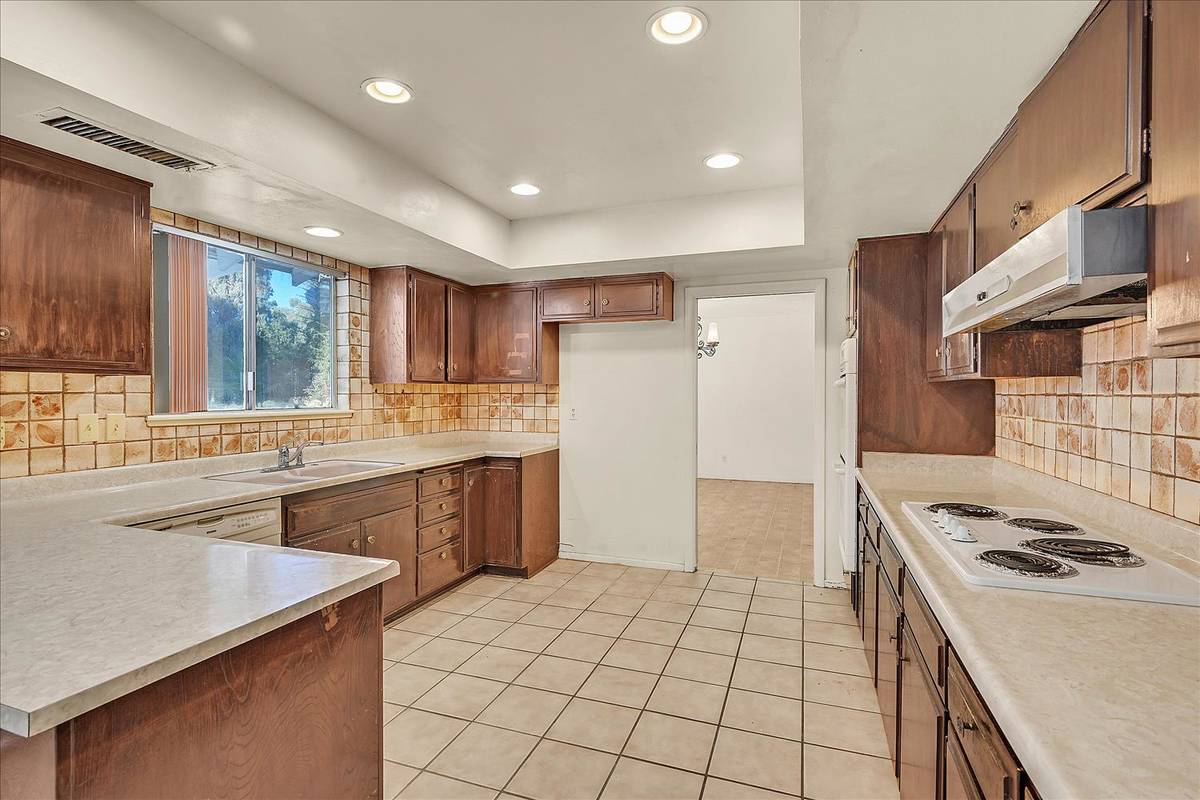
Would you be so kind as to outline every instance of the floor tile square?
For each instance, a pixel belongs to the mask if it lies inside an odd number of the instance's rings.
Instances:
[[[720,720],[727,687],[697,682],[663,675],[658,682],[646,706],[647,710],[716,724]]]
[[[561,632],[556,629],[516,623],[495,638],[492,642],[493,646],[502,647],[533,652],[542,652]]]
[[[395,629],[435,636],[439,635],[457,623],[467,618],[465,615],[453,614],[430,608],[426,608],[403,618],[394,625]]]
[[[727,655],[736,655],[742,634],[732,631],[688,625],[684,631],[677,645],[681,648],[703,652],[709,652]]]
[[[546,567],[545,571],[566,573],[569,574],[576,574],[580,572],[592,563],[584,560],[568,559],[559,558]]]
[[[544,586],[548,586],[556,589],[562,587],[571,577],[570,573],[553,572],[549,570],[543,570],[526,581],[527,585]]]
[[[852,608],[848,605],[828,603],[806,602],[804,606],[804,619],[809,620],[857,626],[857,619]]]
[[[622,578],[616,581],[605,590],[605,594],[635,599],[643,602],[649,599],[654,592],[658,584],[644,581],[628,580]]]
[[[673,573],[669,570],[645,567],[629,567],[621,577],[627,581],[660,584],[669,575]]]
[[[385,760],[383,764],[383,800],[392,800],[420,773],[417,769]]]
[[[595,562],[587,566],[579,574],[584,576],[604,579],[615,580],[627,572],[629,568],[625,565],[612,563],[603,563]]]
[[[793,666],[803,666],[803,642],[797,640],[777,638],[752,634],[745,634],[742,638],[741,646],[737,657],[786,664]]]
[[[505,684],[499,682],[462,674],[451,674],[415,702],[412,707],[426,711],[469,720],[479,715],[505,688]]]
[[[588,610],[634,617],[644,604],[644,599],[604,593],[590,605]]]
[[[848,625],[835,623],[805,620],[804,627],[804,640],[815,642],[846,647],[861,646],[862,640],[859,630],[856,625]]]
[[[390,703],[385,701],[383,705],[382,723],[385,725],[405,710],[405,707],[397,704]]]
[[[727,698],[720,725],[797,741],[803,740],[805,704],[798,700],[751,692],[739,689],[731,689]]]
[[[759,578],[753,591],[756,596],[769,597],[791,600],[803,600],[804,594],[804,587],[801,583],[769,580]]]
[[[429,635],[396,629],[388,629],[383,632],[383,658],[394,661],[398,661],[425,644],[431,641],[433,637]]]
[[[507,591],[504,596],[505,600],[535,603],[540,603],[556,591],[558,587],[523,583]]]
[[[581,591],[565,587],[559,589],[543,601],[543,604],[579,609],[586,609],[600,596],[601,592]]]
[[[511,622],[515,622],[534,608],[535,604],[509,600],[502,598],[496,598],[475,612],[474,616]]]
[[[723,609],[719,609],[708,607],[697,607],[689,620],[689,625],[741,632],[744,627],[747,617],[746,613]]]
[[[803,600],[810,602],[817,602],[838,604],[849,606],[850,603],[849,592],[843,589],[834,589],[811,586],[804,586]]]
[[[505,786],[538,742],[537,737],[518,732],[472,723],[428,765],[431,771],[472,783],[498,789]]]
[[[413,767],[423,768],[451,741],[466,727],[467,722],[416,709],[409,708],[383,728],[383,751],[386,759]]]
[[[591,662],[598,663],[616,639],[609,637],[600,636],[572,631],[564,631],[544,650],[545,654]]]
[[[798,667],[738,658],[730,686],[741,689],[796,699],[803,699],[805,690],[804,670]]]
[[[715,653],[704,653],[690,650],[676,649],[672,654],[670,659],[664,670],[665,675],[719,685],[728,685],[734,664],[734,657]]]
[[[728,728],[720,727],[709,771],[711,775],[799,796],[802,790],[801,767],[804,747],[801,743]],[[861,797],[874,797],[868,794]]]
[[[743,578],[720,575],[714,575],[707,585],[706,589],[727,592],[732,592],[746,594],[753,594],[755,585],[755,580],[750,578]]]
[[[891,758],[881,714],[810,702],[804,704],[803,740],[807,743],[848,750],[879,757]]]
[[[565,629],[581,612],[577,609],[546,605],[539,605],[520,619],[521,624],[533,625],[557,629]]]
[[[632,619],[619,638],[669,646],[675,646],[685,627],[682,623],[674,623],[642,618]]]
[[[879,709],[877,697],[871,678],[807,669],[804,673],[804,699],[816,702],[878,713]]]
[[[672,652],[672,647],[624,639],[619,639],[609,650],[600,663],[606,665],[656,674],[661,673]]]
[[[691,605],[654,600],[650,600],[645,602],[636,617],[676,623],[687,623],[696,608]]]
[[[714,576],[709,572],[672,572],[667,575],[662,582],[663,585],[681,586],[691,588],[704,589],[709,583]]]
[[[747,618],[745,629],[745,633],[797,640],[803,639],[803,632],[804,620],[797,618],[792,618],[750,613]]]
[[[522,673],[513,681],[519,685],[567,694],[575,694],[590,674],[594,667],[592,663],[542,654],[536,657]]]
[[[589,610],[584,612],[567,627],[570,630],[612,637],[618,637],[632,618],[627,616],[603,613]]]
[[[650,764],[627,758],[620,758],[610,778],[601,797],[607,800],[698,800],[704,781],[702,776],[655,764]]]
[[[611,667],[598,666],[580,689],[577,696],[637,708],[644,706],[658,678],[656,675]]]
[[[498,597],[517,585],[516,581],[484,575],[468,582],[454,592],[458,594],[471,594],[489,597]]]
[[[604,703],[576,697],[572,699],[546,734],[548,738],[614,753],[620,753],[641,713],[636,709]]]
[[[706,778],[703,800],[796,800],[793,796],[723,780],[710,775]]]
[[[799,600],[782,599],[763,596],[755,596],[751,604],[750,611],[756,613],[795,618],[803,618],[803,602]]]
[[[477,719],[478,722],[540,736],[547,730],[569,700],[568,696],[520,686],[508,686]]]
[[[403,658],[401,663],[412,664],[451,672],[481,648],[479,644],[438,637]]]
[[[441,611],[465,615],[469,615],[481,608],[489,602],[488,598],[480,595],[450,593],[433,603],[432,608]]]
[[[614,583],[613,579],[589,577],[581,574],[574,577],[565,584],[563,589],[594,593],[598,595],[608,589]]]
[[[869,669],[862,646],[841,647],[809,642],[804,645],[805,668],[844,673],[869,678]]]
[[[639,719],[623,751],[624,755],[696,772],[703,772],[707,767],[717,726],[689,719],[682,719],[651,712],[644,712]]]
[[[660,585],[650,596],[650,600],[690,605],[696,605],[702,596],[702,590],[688,587]]]
[[[427,772],[423,772],[405,788],[399,796],[402,800],[492,800],[498,795],[496,791]]]
[[[804,780],[804,796],[813,800],[849,800],[868,797],[877,800],[893,800],[899,798],[898,788],[890,759],[876,757],[804,744],[805,773]]]
[[[513,793],[538,800],[596,800],[616,761],[616,756],[549,740],[542,740],[506,788]]]
[[[449,673],[420,666],[397,663],[383,672],[383,699],[388,702],[408,706],[446,676]]]
[[[443,633],[441,637],[482,644],[488,643],[512,624],[502,620],[497,620],[480,617],[468,617]]]
[[[491,646],[486,646],[455,670],[462,674],[505,682],[510,682],[537,657],[532,653]]]
[[[748,611],[751,601],[751,596],[747,594],[715,590],[710,587],[704,590],[699,602],[700,606],[719,608],[736,611]]]

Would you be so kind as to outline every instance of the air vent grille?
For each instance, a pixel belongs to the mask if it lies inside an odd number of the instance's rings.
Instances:
[[[168,151],[149,143],[143,142],[117,132],[103,128],[92,122],[69,115],[64,114],[40,120],[43,124],[153,162],[172,169],[190,171],[211,168],[213,164]]]

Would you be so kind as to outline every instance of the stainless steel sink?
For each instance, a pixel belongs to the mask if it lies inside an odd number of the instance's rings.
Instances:
[[[252,470],[208,477],[213,480],[247,483],[263,485],[292,485],[322,479],[346,476],[400,465],[404,462],[391,462],[340,460],[328,460],[282,470]]]

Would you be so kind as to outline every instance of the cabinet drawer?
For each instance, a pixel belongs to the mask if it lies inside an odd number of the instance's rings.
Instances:
[[[423,476],[418,479],[418,499],[423,500],[435,496],[460,489],[462,482],[462,475],[461,470],[456,468],[455,470],[442,472]]]
[[[463,573],[461,562],[461,544],[456,542],[418,556],[418,596],[424,596],[445,586],[460,577]]]
[[[446,495],[423,501],[418,504],[418,516],[417,523],[419,527],[423,527],[430,523],[456,515],[460,512],[462,503],[460,493]]]
[[[937,686],[944,686],[944,669],[945,635],[909,575],[905,575],[904,582],[903,607],[906,624],[922,660]]]
[[[947,679],[948,709],[951,728],[961,744],[963,752],[983,798],[987,800],[1015,800],[1019,787],[1019,766],[1003,740],[996,724],[969,679],[956,654],[951,650],[948,657]]]
[[[594,284],[590,282],[578,284],[556,284],[540,288],[540,317],[545,320],[591,319],[594,315]]]
[[[461,532],[461,518],[454,517],[422,528],[418,531],[418,552],[424,552],[451,542],[459,537]]]
[[[888,581],[893,592],[899,597],[902,593],[902,583],[904,568],[903,562],[900,557],[885,529],[881,527],[879,535],[880,541],[879,553],[880,553],[881,570]]]
[[[415,481],[407,480],[391,485],[334,495],[299,502],[287,505],[287,535],[289,540],[316,531],[326,529],[351,520],[359,520],[402,508],[413,503],[416,496]]]

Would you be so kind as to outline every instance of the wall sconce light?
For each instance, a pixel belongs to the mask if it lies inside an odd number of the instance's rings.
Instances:
[[[697,358],[699,359],[705,355],[710,357],[714,356],[719,343],[719,339],[717,323],[713,322],[709,323],[706,337],[704,334],[704,327],[699,316],[697,318]]]

